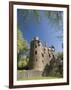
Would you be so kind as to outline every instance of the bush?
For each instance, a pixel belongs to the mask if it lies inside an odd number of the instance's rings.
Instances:
[[[50,65],[46,65],[43,73],[43,76],[48,76],[59,77],[63,77],[63,62],[62,58],[63,60],[63,55],[61,54],[59,54],[56,60],[54,57],[50,62]]]
[[[27,67],[28,61],[28,59],[20,59],[18,63],[18,69],[20,68],[23,69],[26,65]]]

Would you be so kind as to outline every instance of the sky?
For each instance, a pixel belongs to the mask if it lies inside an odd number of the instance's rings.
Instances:
[[[38,17],[35,17],[34,13],[33,15],[33,10],[30,10],[28,14],[27,10],[17,9],[17,24],[23,35],[23,37],[26,41],[27,39],[28,44],[30,44],[30,42],[34,37],[38,36],[43,44],[43,46],[46,42],[47,44],[47,46],[50,47],[53,45],[54,46],[56,51],[59,52],[63,51],[62,50],[62,46],[63,40],[58,38],[57,36],[63,35],[63,22],[57,23],[55,19],[55,22],[53,18],[56,16],[52,17],[54,16],[52,15],[50,20],[49,17],[45,15],[46,11],[49,15],[50,11],[48,11],[42,10],[44,11],[40,10],[38,11],[40,15],[39,19]],[[57,10],[56,13],[58,12]],[[63,21],[63,16],[62,18]],[[52,12],[54,12],[53,10]],[[63,11],[62,14],[63,15]]]

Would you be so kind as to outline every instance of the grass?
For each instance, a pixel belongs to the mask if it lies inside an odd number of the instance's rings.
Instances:
[[[20,80],[18,81],[23,80],[38,80],[51,79],[59,79],[61,77],[49,76],[46,77],[42,76],[38,76],[34,77],[28,77],[30,78],[26,77],[27,78],[21,77],[16,80]],[[24,74],[24,70],[18,70],[18,74],[20,75],[23,71]]]
[[[58,77],[49,77],[51,76],[46,77],[40,76],[42,77],[37,77],[25,78],[21,78],[17,80],[39,80],[50,79],[58,79]]]

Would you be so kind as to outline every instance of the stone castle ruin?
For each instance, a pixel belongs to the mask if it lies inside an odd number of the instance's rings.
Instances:
[[[54,48],[49,48],[45,45],[46,46],[43,46],[41,40],[40,42],[39,37],[36,37],[31,41],[30,46],[30,53],[29,64],[29,68],[34,70],[37,71],[44,71],[45,66],[48,64],[49,66],[50,62],[54,56]]]
[[[22,71],[20,75],[18,71],[18,78],[17,76],[18,79],[22,78],[26,78],[37,77],[41,76],[46,74],[46,73],[45,69],[46,65],[50,65],[50,61],[53,60],[54,56],[55,58],[54,53],[54,48],[50,48],[46,45],[44,46],[38,37],[36,37],[31,41],[30,46],[30,52],[29,56],[28,69],[25,69],[23,73]]]

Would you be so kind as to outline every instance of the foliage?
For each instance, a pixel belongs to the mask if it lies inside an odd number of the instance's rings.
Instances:
[[[60,53],[59,51],[57,54],[58,59],[64,60],[63,59],[63,52]]]
[[[26,65],[27,61],[26,63],[26,60],[21,60],[21,56],[24,51],[26,52],[28,48],[27,42],[26,41],[23,37],[22,33],[18,28],[17,33],[17,68],[21,66],[21,67],[25,65]],[[23,61],[23,62],[22,63],[22,61]]]
[[[29,60],[30,59],[24,58],[26,59],[22,58],[20,60],[19,59],[18,68],[22,68],[21,69],[25,67],[26,65],[27,67],[27,64]]]
[[[45,70],[44,68],[43,76],[50,76],[59,77],[63,77],[63,53],[58,53],[57,59],[55,58],[54,58],[50,61],[50,65],[46,65]]]
[[[62,12],[60,11],[48,11],[45,13],[46,15],[54,25],[54,22],[56,24],[60,24],[58,25],[62,24]]]
[[[17,52],[19,52],[23,50],[26,50],[27,48],[27,44],[26,40],[24,40],[22,33],[20,30],[17,30]]]

